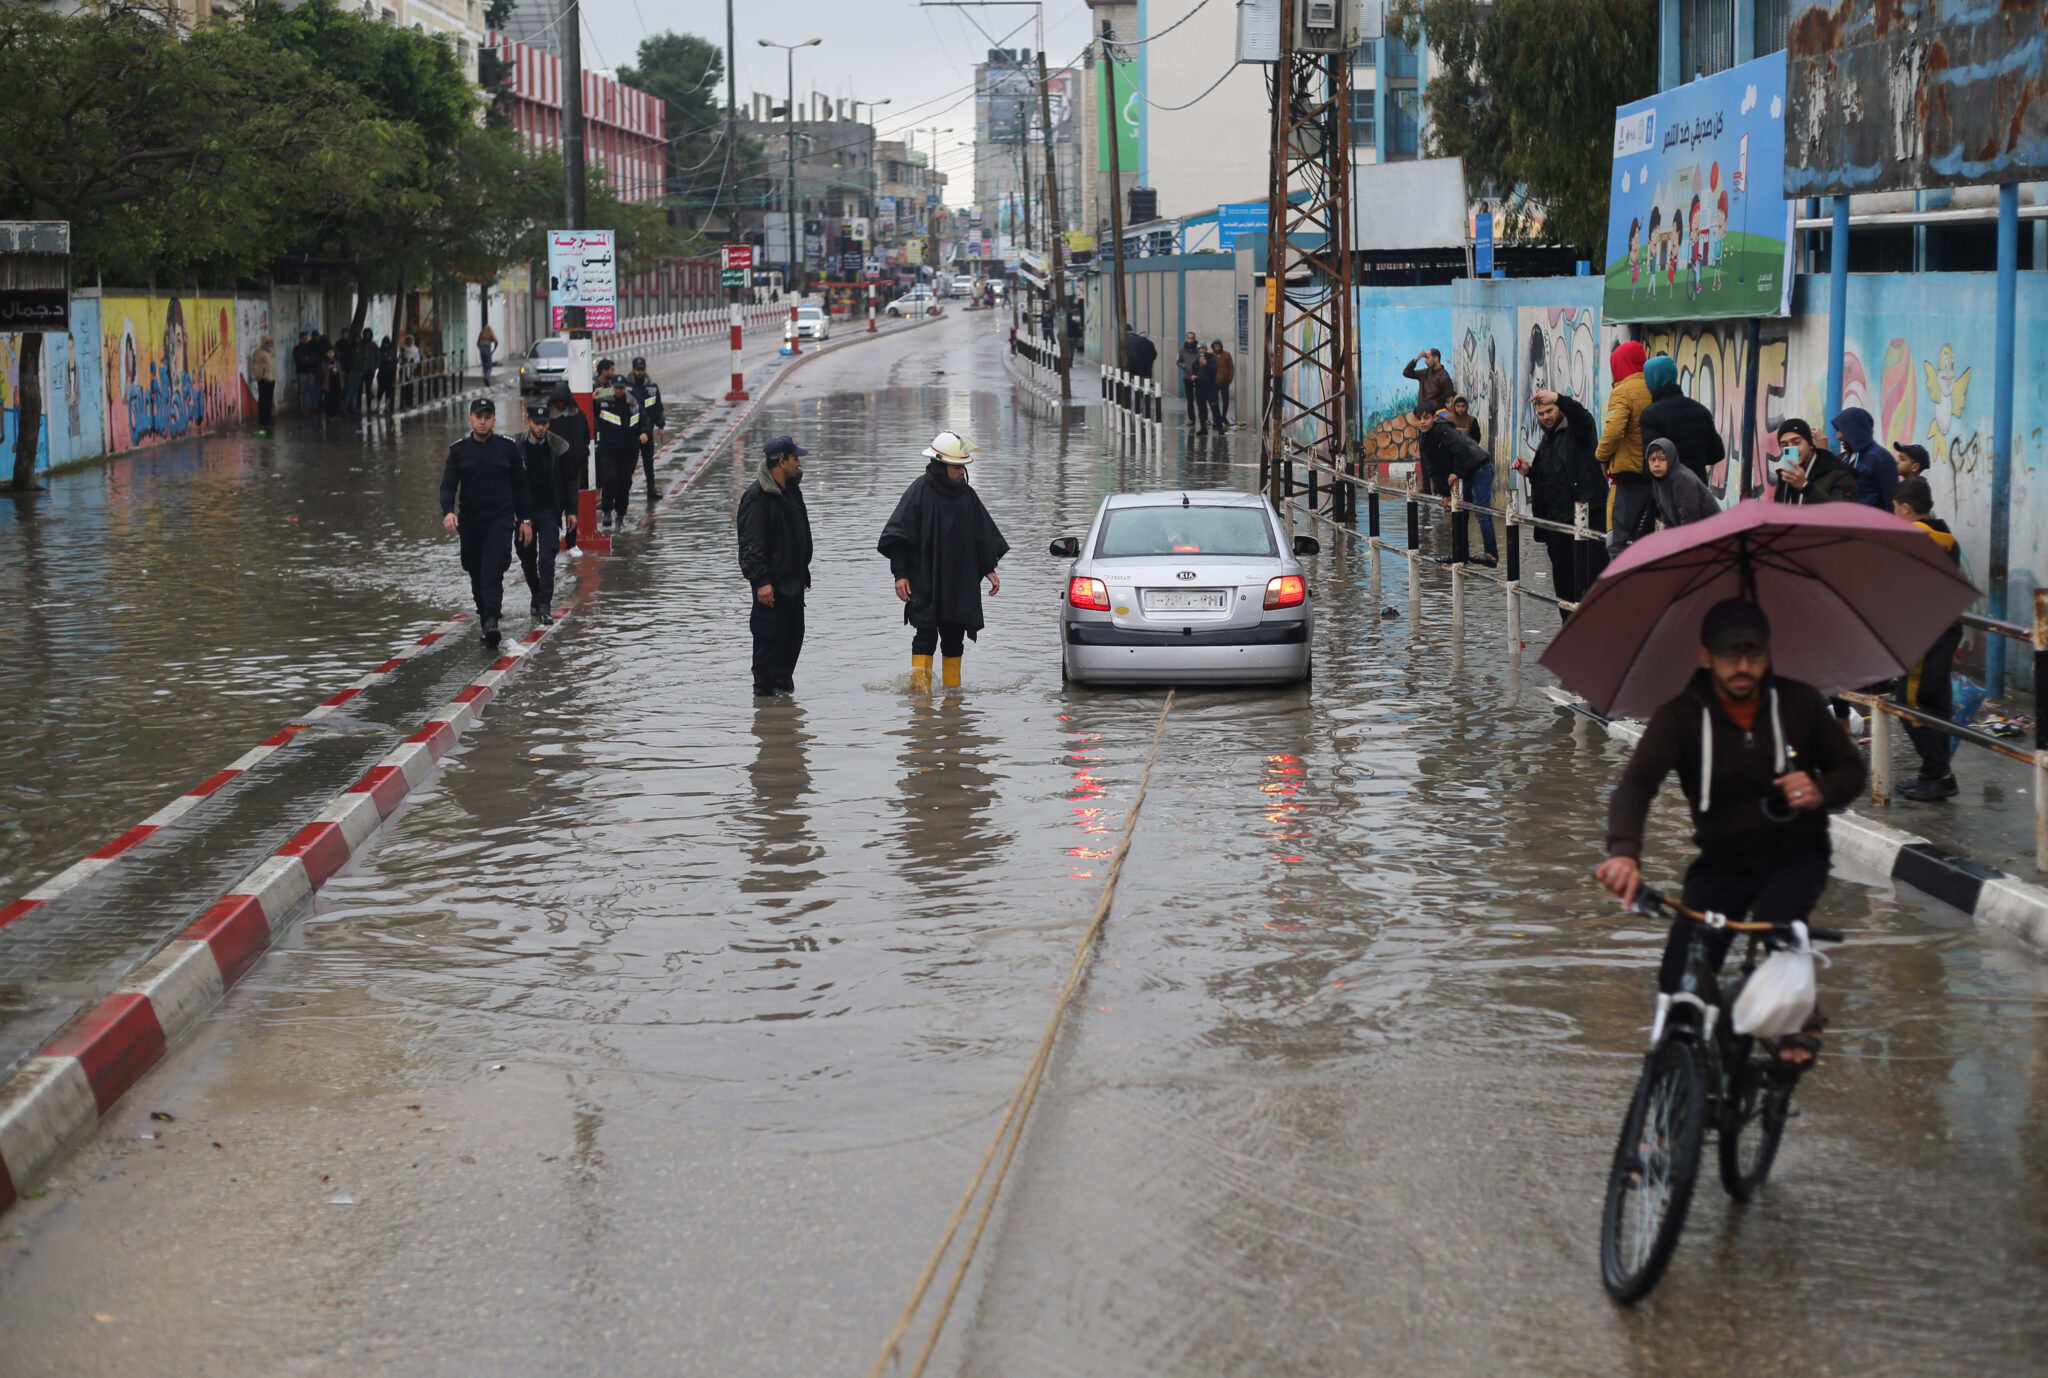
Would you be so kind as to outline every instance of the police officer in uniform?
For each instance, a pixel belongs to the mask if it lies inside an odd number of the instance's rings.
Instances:
[[[550,431],[548,407],[537,404],[528,407],[526,430],[517,442],[529,495],[533,539],[519,546],[518,554],[531,598],[531,613],[535,625],[551,625],[556,560],[565,529],[572,537],[576,524],[577,480],[566,440]]]
[[[644,357],[634,357],[628,384],[641,408],[643,420],[650,434],[640,445],[640,461],[645,480],[646,499],[650,504],[658,499],[654,474],[654,457],[656,448],[665,442],[665,414],[660,387],[646,372],[647,362]]]
[[[638,448],[648,440],[638,401],[631,389],[607,368],[593,394],[596,413],[596,453],[602,515],[600,526],[605,529],[623,525],[627,497]]]
[[[498,644],[504,575],[510,565],[515,528],[521,545],[533,540],[525,471],[515,442],[495,433],[495,403],[486,396],[470,403],[470,434],[449,448],[440,493],[444,530],[460,537],[461,567],[469,574],[483,642],[489,647]]]

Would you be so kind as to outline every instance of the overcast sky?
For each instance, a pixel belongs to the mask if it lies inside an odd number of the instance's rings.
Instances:
[[[906,137],[913,127],[950,127],[953,132],[939,135],[940,167],[949,174],[947,202],[964,205],[972,200],[972,152],[958,144],[973,138],[972,69],[991,46],[1035,48],[1035,8],[1021,5],[970,9],[922,7],[914,0],[738,0],[734,7],[737,92],[743,110],[756,90],[780,98],[787,85],[784,53],[757,46],[760,38],[791,44],[818,37],[823,45],[796,53],[795,81],[799,94],[814,90],[833,96],[893,102],[877,114],[882,137]],[[724,44],[726,0],[581,0],[585,18],[585,62],[593,69],[630,65],[642,36],[668,29]],[[1080,55],[1088,40],[1088,9],[1083,0],[1044,0],[1048,63],[1055,67]],[[915,146],[929,152],[933,136],[921,132]],[[1002,41],[992,44],[976,26]]]

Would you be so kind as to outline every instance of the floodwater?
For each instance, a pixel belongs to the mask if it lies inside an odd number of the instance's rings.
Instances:
[[[1138,463],[1021,402],[1000,368],[996,318],[962,316],[818,360],[785,384],[747,436],[588,582],[568,623],[450,760],[185,1048],[142,1084],[44,1196],[0,1219],[0,1323],[9,1373],[769,1375],[866,1372],[1032,1054],[1134,795],[1163,695],[1061,688],[1051,536],[1079,533],[1103,494],[1130,488],[1251,483],[1256,441],[1242,432]],[[1535,659],[1507,656],[1499,607],[1475,600],[1457,648],[1434,573],[1414,627],[1399,566],[1375,603],[1363,559],[1323,530],[1314,687],[1179,694],[1110,919],[932,1371],[965,1374],[1970,1374],[2039,1371],[2048,1275],[2048,984],[2040,961],[1935,904],[1841,876],[1823,912],[1854,935],[1822,982],[1834,1025],[1768,1188],[1737,1208],[1707,1180],[1661,1290],[1632,1312],[1600,1292],[1595,1237],[1608,1156],[1636,1067],[1659,933],[1604,906],[1590,884],[1620,748],[1549,704]],[[1014,547],[959,692],[908,693],[907,639],[874,538],[934,430],[964,430],[986,446],[973,478]],[[787,430],[804,442],[818,558],[795,700],[753,701],[729,514],[763,438]],[[409,596],[438,615],[457,584],[425,554]],[[1676,875],[1683,829],[1661,805],[1650,872]]]

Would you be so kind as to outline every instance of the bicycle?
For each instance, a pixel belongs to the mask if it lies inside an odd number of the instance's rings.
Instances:
[[[1748,1203],[1768,1178],[1783,1135],[1798,1074],[1778,1060],[1779,1040],[1735,1033],[1728,1012],[1763,951],[1798,946],[1798,927],[1812,940],[1843,942],[1841,932],[1801,924],[1785,930],[1766,923],[1729,921],[1719,913],[1695,911],[1645,886],[1630,910],[1646,917],[1675,916],[1707,929],[1725,928],[1750,935],[1738,978],[1724,994],[1697,932],[1688,943],[1683,990],[1658,996],[1645,1062],[1617,1143],[1604,1200],[1601,1247],[1603,1285],[1616,1301],[1632,1305],[1655,1288],[1670,1260],[1689,1210],[1707,1127],[1717,1131],[1721,1184],[1735,1202]]]

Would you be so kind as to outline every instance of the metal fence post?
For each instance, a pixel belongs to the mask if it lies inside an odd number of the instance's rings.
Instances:
[[[1465,566],[1454,564],[1451,568],[1452,604],[1451,623],[1454,653],[1461,649],[1465,598]]]
[[[1861,704],[1862,709],[1869,714],[1871,722],[1871,757],[1870,766],[1871,796],[1873,804],[1888,804],[1892,794],[1892,717],[1874,704]]]

